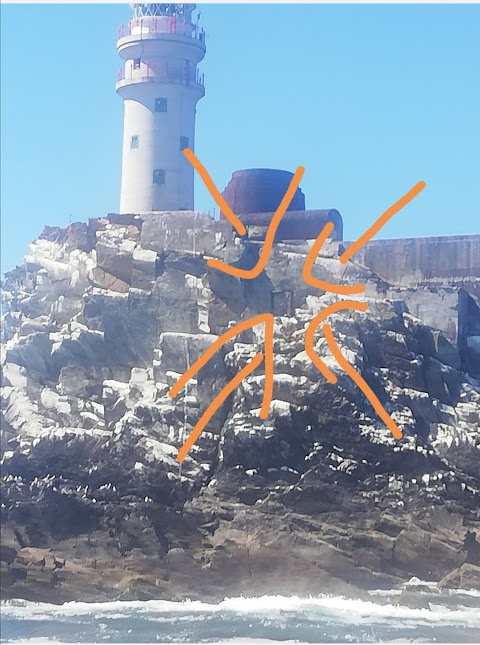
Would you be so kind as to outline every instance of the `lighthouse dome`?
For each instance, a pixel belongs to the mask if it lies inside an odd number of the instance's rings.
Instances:
[[[129,3],[133,10],[135,19],[136,18],[151,16],[174,16],[189,17],[196,7],[196,4],[170,3]]]

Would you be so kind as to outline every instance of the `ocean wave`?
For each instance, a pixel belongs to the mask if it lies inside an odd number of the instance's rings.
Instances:
[[[462,625],[480,628],[480,613],[477,608],[461,606],[451,608],[443,604],[441,595],[435,599],[439,604],[430,602],[430,608],[413,608],[399,604],[385,603],[377,603],[372,600],[355,599],[324,594],[310,597],[272,595],[257,597],[243,597],[227,598],[216,604],[199,601],[185,601],[179,602],[163,600],[94,602],[70,602],[59,605],[44,603],[9,601],[2,602],[2,618],[39,621],[89,616],[97,620],[122,618],[134,614],[148,620],[157,620],[161,616],[166,616],[171,622],[182,617],[186,620],[190,617],[197,619],[202,615],[215,615],[219,614],[265,616],[269,618],[285,616],[289,614],[301,614],[307,617],[320,615],[330,617],[338,623],[357,625],[363,623],[375,624],[387,621],[391,624],[395,622],[436,625]]]
[[[271,645],[280,642],[271,639],[251,638],[230,638],[215,642],[215,645]],[[32,638],[10,641],[15,643],[15,645],[32,645],[38,643],[51,643],[55,645],[90,645],[87,643],[76,643],[71,641],[65,642],[45,637],[39,637],[37,638]],[[297,645],[303,642],[296,640],[281,640],[282,645]],[[200,641],[198,643],[190,642],[187,645],[205,645],[205,642]],[[185,645],[184,641],[180,643],[169,642],[168,645]],[[111,643],[110,645],[115,645],[115,643]]]

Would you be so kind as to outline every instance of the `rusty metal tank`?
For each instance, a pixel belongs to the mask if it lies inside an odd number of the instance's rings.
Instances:
[[[293,177],[293,173],[284,170],[268,169],[249,169],[234,172],[230,181],[222,194],[225,200],[243,223],[247,230],[247,237],[253,240],[264,240],[269,225],[288,188]],[[288,240],[303,240],[316,239],[323,229],[326,223],[330,221],[334,224],[334,230],[331,235],[332,240],[343,240],[343,222],[340,213],[334,209],[313,210],[305,211],[305,197],[302,191],[298,188],[276,232],[275,241]]]
[[[231,179],[222,194],[225,200],[236,215],[252,213],[272,213],[276,211],[282,200],[288,188],[293,177],[293,173],[287,171],[274,169],[249,169],[235,171]],[[305,209],[305,197],[302,191],[298,188],[287,210],[301,211]]]

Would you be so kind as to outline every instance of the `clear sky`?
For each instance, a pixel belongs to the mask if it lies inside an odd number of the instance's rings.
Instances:
[[[480,5],[199,5],[202,24],[207,32],[207,54],[200,68],[205,74],[206,94],[197,107],[196,153],[222,191],[236,168],[271,167],[294,171],[299,164],[306,168],[302,185],[307,208],[336,208],[343,214],[345,239],[355,239],[391,204],[422,179],[428,187],[384,228],[378,237],[391,237],[480,233]],[[123,107],[114,87],[121,62],[115,48],[118,26],[130,18],[131,11],[127,5],[5,5],[1,6],[2,264],[4,271],[21,262],[29,243],[48,225],[68,225],[69,221],[82,221],[118,210],[120,183]],[[196,208],[213,212],[215,204],[197,176],[196,181]]]

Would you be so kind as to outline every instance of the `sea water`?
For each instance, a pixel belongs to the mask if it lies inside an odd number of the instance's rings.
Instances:
[[[418,600],[419,608],[399,604],[400,590],[369,592],[368,599],[353,599],[325,594],[313,597],[264,596],[259,598],[228,598],[217,604],[196,601],[174,602],[163,600],[141,601],[118,601],[102,603],[71,602],[60,605],[15,600],[2,602],[2,642],[108,643],[188,643],[211,642],[246,643],[273,642],[340,643],[389,642],[444,643],[453,642],[480,643],[480,592],[438,590],[432,586],[408,593],[409,597]]]

